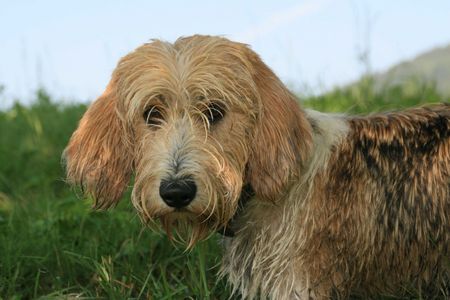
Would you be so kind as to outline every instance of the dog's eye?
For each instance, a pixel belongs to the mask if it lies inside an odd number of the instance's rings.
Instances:
[[[154,106],[152,106],[145,110],[145,111],[143,115],[144,119],[145,120],[147,125],[160,125],[162,122],[163,118],[162,114],[158,108]]]
[[[225,115],[225,110],[223,106],[217,103],[213,103],[215,102],[211,103],[210,103],[204,113],[208,120],[210,125],[212,125],[216,123],[222,119]]]

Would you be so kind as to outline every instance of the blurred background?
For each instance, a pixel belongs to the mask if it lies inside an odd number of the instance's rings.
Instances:
[[[188,4],[182,1],[48,1],[20,1],[4,1],[0,14],[1,55],[0,60],[0,83],[4,85],[4,105],[10,105],[15,98],[28,102],[38,88],[43,87],[53,96],[62,100],[79,101],[89,101],[100,94],[117,62],[121,57],[146,41],[156,38],[172,42],[181,36],[196,34],[222,35],[231,39],[249,44],[285,82],[298,89],[319,93],[326,91],[335,86],[341,86],[356,80],[367,71],[383,74],[398,63],[412,62],[411,66],[402,66],[398,76],[411,75],[422,75],[439,82],[439,88],[444,78],[449,81],[450,1],[386,0],[314,0],[292,1],[193,1]],[[448,84],[442,88],[449,92]],[[418,55],[428,54],[424,59]]]
[[[371,0],[233,1],[31,1],[0,1],[0,299],[65,298],[150,299],[228,299],[230,292],[224,281],[216,278],[220,258],[220,237],[214,236],[186,254],[183,245],[171,244],[164,235],[143,228],[130,203],[128,193],[117,209],[107,212],[93,212],[89,210],[91,202],[67,187],[60,159],[62,151],[88,104],[103,91],[118,60],[139,45],[154,38],[174,42],[178,37],[196,34],[221,35],[250,45],[298,96],[302,105],[325,111],[353,113],[367,113],[401,108],[433,102],[449,102],[450,95],[450,1],[444,0]]]

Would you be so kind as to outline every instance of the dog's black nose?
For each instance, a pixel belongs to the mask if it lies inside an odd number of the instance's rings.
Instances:
[[[160,185],[159,192],[161,197],[166,204],[171,207],[177,208],[181,208],[187,206],[194,198],[196,194],[197,188],[194,181],[191,179],[178,179],[176,180],[162,180]]]

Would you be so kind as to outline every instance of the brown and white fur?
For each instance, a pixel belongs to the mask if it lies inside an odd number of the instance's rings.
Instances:
[[[300,108],[294,96],[248,46],[219,37],[194,36],[179,39],[173,44],[157,40],[143,45],[120,60],[105,91],[86,112],[64,153],[69,181],[84,188],[95,200],[95,208],[107,208],[117,203],[132,176],[136,176],[131,200],[145,222],[159,220],[170,236],[174,230],[188,236],[189,246],[223,227],[234,231],[234,237],[226,238],[222,274],[227,276],[235,291],[245,298],[308,299],[346,298],[354,294],[364,296],[378,294],[407,295],[412,290],[426,297],[449,296],[450,192],[450,105],[443,104],[360,117],[325,114]],[[161,198],[159,190],[162,180],[191,177],[197,188],[195,198],[186,207],[179,209],[168,206]],[[249,186],[255,193],[244,203],[239,203],[244,186]],[[218,108],[220,114],[211,115]]]

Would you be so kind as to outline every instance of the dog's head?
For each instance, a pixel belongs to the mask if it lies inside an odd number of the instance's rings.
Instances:
[[[95,208],[108,208],[119,200],[133,173],[135,177],[132,200],[144,221],[159,219],[169,233],[172,227],[189,225],[191,242],[198,240],[213,230],[226,225],[237,209],[238,201],[244,184],[250,184],[260,201],[276,201],[298,174],[300,164],[308,154],[311,141],[311,130],[294,97],[258,56],[245,45],[219,37],[194,36],[180,39],[172,44],[156,40],[142,46],[120,60],[105,91],[90,107],[81,120],[64,153],[69,181],[80,186],[95,199]]]

